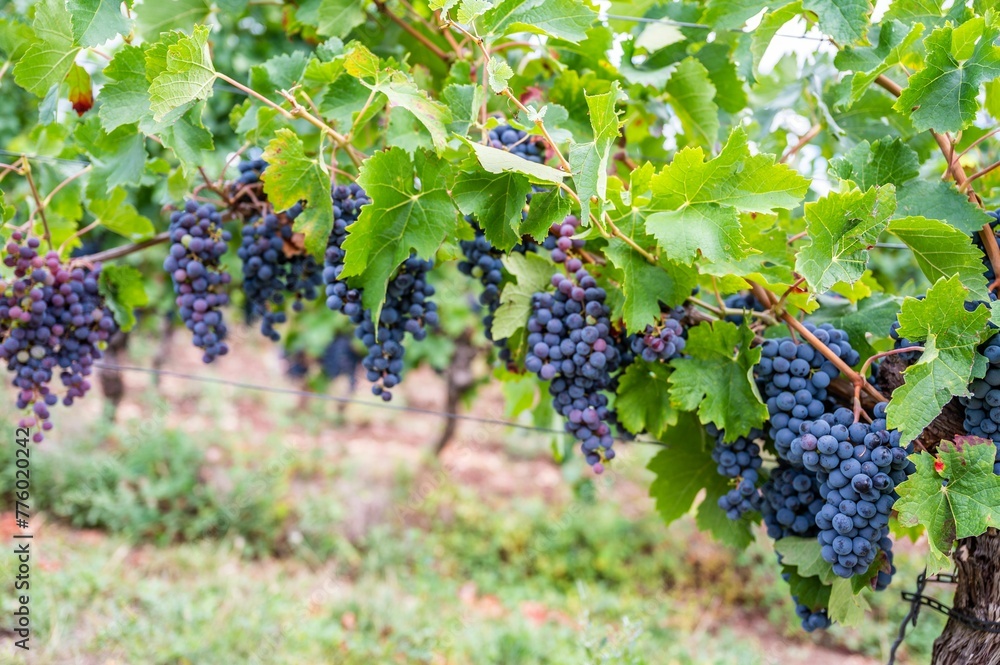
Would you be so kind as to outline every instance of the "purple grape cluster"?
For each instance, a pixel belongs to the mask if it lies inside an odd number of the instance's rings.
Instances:
[[[357,381],[356,374],[362,359],[355,351],[350,337],[339,333],[325,348],[320,358],[320,366],[324,376],[330,380],[343,376],[347,377],[352,391],[355,389]]]
[[[832,624],[826,609],[815,610],[799,602],[798,596],[792,596],[792,599],[796,606],[796,614],[801,621],[802,628],[807,632],[812,632],[829,628]]]
[[[994,464],[994,473],[1000,475],[1000,335],[995,335],[985,342],[980,350],[989,363],[985,376],[974,380],[969,387],[972,395],[960,398],[960,403],[965,409],[964,428],[969,434],[993,441],[998,448]]]
[[[752,430],[748,435],[739,437],[732,443],[724,443],[724,433],[712,425],[706,427],[709,434],[716,437],[716,443],[712,453],[712,459],[717,465],[717,471],[721,476],[735,480],[736,486],[718,499],[718,505],[731,520],[737,520],[747,513],[761,510],[761,493],[758,487],[762,462],[760,441],[762,437],[762,432]]]
[[[545,142],[537,137],[530,137],[525,131],[517,129],[509,125],[502,125],[489,131],[490,147],[507,151],[538,164],[543,163],[545,155]]]
[[[566,264],[566,270],[573,274],[583,266],[579,258],[573,258],[568,255],[569,251],[583,249],[585,241],[581,239],[573,239],[581,224],[579,218],[574,215],[566,216],[562,223],[555,223],[550,227],[549,234],[543,246],[550,251],[550,256],[555,263]]]
[[[872,423],[855,422],[852,411],[842,408],[801,425],[800,434],[789,445],[789,460],[794,464],[800,464],[809,472],[815,473],[821,484],[820,493],[826,503],[815,517],[823,559],[832,564],[836,575],[847,578],[865,573],[875,559],[881,542],[888,534],[888,519],[897,496],[895,489],[915,469],[907,457],[913,448],[900,446],[901,434],[896,430],[887,430],[885,418],[886,402],[875,405]]]
[[[779,460],[779,465],[772,471],[768,480],[761,489],[762,496],[761,511],[768,534],[774,541],[788,536],[809,537],[817,534],[816,516],[823,507],[823,499],[820,493],[820,484],[815,473],[794,467],[784,460]]]
[[[741,292],[729,296],[724,299],[725,308],[762,312],[767,309],[763,304],[759,302],[753,294],[749,292]],[[744,324],[745,316],[743,315],[730,314],[725,317],[725,320],[738,325]]]
[[[32,409],[31,413],[20,419],[19,427],[32,428],[39,424],[40,430],[33,435],[34,442],[41,442],[52,426],[49,409],[60,401],[51,384],[57,370],[65,391],[62,404],[69,406],[88,392],[92,385],[88,380],[94,361],[101,358],[101,348],[117,330],[117,326],[99,291],[100,263],[89,267],[63,266],[57,252],[39,253],[40,241],[36,238],[27,238],[21,231],[14,231],[5,249],[4,265],[13,269],[13,280],[0,280],[0,357],[14,375],[13,384],[18,390],[16,404],[18,409]]]
[[[492,333],[493,316],[500,304],[500,289],[505,273],[501,252],[495,249],[486,238],[482,230],[471,218],[467,218],[476,233],[474,240],[463,240],[459,243],[465,259],[458,263],[458,270],[468,276],[478,279],[483,286],[483,290],[479,297],[479,303],[488,310],[483,320],[486,337],[498,345],[503,345],[506,340],[493,340]]]
[[[232,279],[222,266],[220,260],[227,250],[232,235],[222,228],[221,216],[214,206],[189,200],[182,209],[171,214],[169,231],[171,244],[168,255],[164,262],[164,269],[171,275],[180,315],[187,328],[192,331],[194,345],[204,350],[203,361],[208,364],[229,351],[226,343],[227,329],[220,310],[230,302],[226,288]]]
[[[826,410],[828,400],[827,387],[841,373],[834,365],[809,344],[796,342],[789,337],[766,340],[761,346],[762,356],[754,370],[759,390],[765,399],[770,418],[769,434],[780,457],[787,457],[790,442],[798,435],[800,426],[804,421],[819,418]],[[847,334],[829,324],[817,326],[807,322],[805,327],[847,364],[853,366],[859,362],[860,356],[850,345]]]
[[[621,358],[611,335],[610,310],[605,303],[606,293],[589,273],[581,267],[570,277],[560,273],[552,277],[555,293],[543,292],[534,294],[527,329],[528,352],[525,361],[525,368],[551,383],[549,388],[555,407],[566,419],[565,428],[580,441],[588,463],[600,474],[603,470],[603,462],[615,458],[611,426],[615,423],[604,391],[612,389],[614,373],[620,364]]]
[[[648,362],[666,362],[681,355],[686,345],[685,332],[681,322],[674,318],[668,317],[657,327],[647,326],[643,333],[630,336],[630,350],[637,356]]]
[[[240,174],[237,178],[230,186],[230,190],[234,193],[245,186],[254,184],[261,181],[261,175],[267,167],[267,162],[258,156],[248,160],[242,160],[236,165]]]
[[[363,316],[363,309],[361,303],[361,290],[350,287],[345,280],[340,279],[344,266],[345,253],[342,246],[348,235],[348,227],[356,221],[360,215],[362,207],[371,202],[361,187],[353,183],[347,186],[335,186],[332,190],[334,221],[333,228],[328,242],[322,276],[326,287],[327,305],[331,310],[341,312],[354,319]]]

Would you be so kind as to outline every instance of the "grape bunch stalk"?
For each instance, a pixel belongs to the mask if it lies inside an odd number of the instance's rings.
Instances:
[[[231,278],[219,261],[227,250],[232,235],[221,227],[221,216],[214,206],[188,200],[183,209],[172,213],[169,230],[171,245],[163,267],[172,277],[179,313],[187,328],[192,332],[194,345],[204,350],[203,361],[208,364],[229,351],[226,342],[227,328],[220,310],[230,302],[226,290]]]
[[[50,408],[60,401],[52,385],[56,371],[65,390],[63,404],[70,407],[76,399],[84,397],[91,387],[88,377],[106,342],[117,330],[117,325],[99,290],[100,263],[87,268],[63,265],[57,252],[51,251],[42,256],[38,239],[14,230],[5,249],[4,265],[13,269],[13,280],[0,280],[0,356],[14,376],[13,384],[17,390],[16,404],[18,409],[31,409],[30,414],[20,418],[19,426],[24,428],[41,427],[33,436],[34,442],[42,442],[45,431],[51,431]]]

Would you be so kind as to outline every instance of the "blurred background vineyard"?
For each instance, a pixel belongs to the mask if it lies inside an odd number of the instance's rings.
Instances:
[[[137,373],[123,373],[125,391],[114,425],[107,420],[109,402],[96,396],[69,413],[56,412],[59,437],[36,448],[32,461],[36,543],[34,611],[39,663],[426,663],[431,664],[614,663],[883,663],[896,628],[907,609],[897,593],[915,580],[924,546],[899,542],[897,591],[875,595],[874,619],[859,629],[836,628],[811,637],[801,631],[766,537],[740,555],[712,542],[689,520],[664,528],[645,492],[651,477],[644,467],[655,446],[625,445],[615,471],[595,480],[574,457],[560,465],[554,436],[465,421],[439,456],[433,455],[444,424],[440,417],[386,410],[374,403],[351,405]],[[169,348],[172,370],[293,390],[320,379],[314,362],[306,378],[288,377],[289,362],[249,334],[225,362],[207,369],[186,343]],[[426,367],[407,377],[399,402],[436,411],[446,407],[447,381]],[[905,642],[902,663],[925,662],[942,620],[928,612]],[[513,417],[498,389],[484,385],[470,412],[489,418]],[[118,363],[148,366],[159,351],[160,341],[136,335]],[[3,454],[3,505],[12,505],[13,457]],[[349,381],[341,377],[326,387],[331,395],[347,395]],[[4,556],[0,573],[9,589],[13,558]],[[538,396],[526,390],[520,408],[530,408]],[[5,594],[0,612],[13,611],[13,599]]]

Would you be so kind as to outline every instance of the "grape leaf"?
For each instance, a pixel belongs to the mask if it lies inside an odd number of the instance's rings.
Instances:
[[[754,535],[752,529],[754,523],[749,516],[736,520],[732,520],[718,507],[718,501],[730,488],[726,486],[713,486],[706,489],[705,497],[698,506],[696,514],[696,523],[700,531],[712,534],[714,539],[730,547],[744,549],[754,541]]]
[[[567,176],[565,172],[540,164],[530,161],[508,151],[472,142],[460,136],[465,143],[471,147],[483,168],[490,173],[501,173],[505,171],[512,171],[526,175],[533,181],[554,184],[559,184]]]
[[[112,313],[115,320],[123,332],[129,332],[134,326],[136,322],[134,310],[147,305],[149,301],[145,288],[142,274],[134,267],[127,265],[105,265],[102,269],[99,281],[99,289]]]
[[[772,11],[786,4],[784,1],[772,2],[765,0],[709,0],[706,4],[705,10],[701,18],[701,23],[711,26],[716,29],[732,29],[741,28],[747,20],[756,15],[762,10],[769,6]]]
[[[207,98],[211,96],[215,75],[208,44],[209,29],[204,26],[198,26],[191,37],[183,37],[167,48],[165,69],[154,77],[149,87],[150,105],[155,120],[160,121],[170,112],[194,101]],[[147,72],[149,69],[149,62],[147,58]]]
[[[206,0],[172,0],[168,2],[145,2],[142,11],[138,13],[138,23],[142,34],[148,38],[152,38],[161,33],[173,30],[189,30],[197,24],[207,22],[212,13],[211,1]]]
[[[801,13],[803,9],[801,1],[796,1],[779,8],[772,8],[765,15],[756,29],[752,32],[750,48],[753,70],[756,74],[759,68],[760,61],[774,37],[782,27]]]
[[[451,168],[447,162],[424,152],[417,152],[412,159],[403,148],[395,147],[375,154],[363,163],[358,181],[373,202],[364,207],[358,220],[351,226],[343,247],[346,254],[343,276],[347,278],[356,277],[351,283],[364,288],[363,305],[372,310],[374,320],[378,320],[389,279],[397,267],[414,251],[423,258],[431,257],[448,235],[456,229],[457,215],[449,190],[451,182]]]
[[[543,241],[548,234],[550,226],[557,222],[561,222],[569,215],[571,208],[570,200],[557,189],[553,189],[545,192],[537,192],[533,194],[529,208],[527,219],[523,220],[518,229],[519,235],[529,235],[537,241]]]
[[[725,479],[716,472],[717,465],[711,458],[712,443],[705,429],[692,414],[681,414],[677,425],[667,430],[664,442],[668,445],[651,459],[647,467],[655,476],[650,486],[650,496],[654,499],[657,511],[663,520],[668,524],[683,516],[689,511],[698,495],[703,489],[711,487],[725,487]]]
[[[504,59],[494,55],[490,59],[487,65],[487,71],[489,84],[494,93],[501,94],[507,88],[509,80],[514,76],[514,71]]]
[[[870,187],[891,184],[898,187],[919,175],[920,160],[916,152],[900,139],[887,136],[872,143],[861,141],[844,155],[830,160],[830,173],[844,180],[851,180],[862,190],[868,190]]]
[[[519,230],[527,195],[531,192],[531,186],[526,176],[510,171],[494,175],[478,168],[475,162],[470,169],[464,169],[457,177],[452,192],[455,202],[463,214],[475,216],[490,243],[505,253],[521,241]]]
[[[968,197],[960,193],[953,184],[936,179],[916,179],[903,186],[897,193],[897,203],[896,216],[919,216],[941,220],[969,235],[978,232],[987,222],[992,220],[982,209],[969,201]]]
[[[97,116],[90,116],[86,122],[79,125],[74,135],[77,140],[90,157],[94,167],[87,185],[87,197],[92,200],[105,196],[116,187],[139,185],[144,172],[146,156],[144,137],[136,131],[134,126],[122,126],[110,133],[103,132]]]
[[[35,34],[31,26],[20,21],[0,18],[0,53],[4,53],[7,59],[13,62],[22,59],[24,52],[35,42]]]
[[[152,236],[154,232],[154,227],[151,220],[141,215],[132,204],[126,201],[127,193],[124,189],[117,187],[109,195],[101,196],[88,202],[88,208],[100,224],[109,230],[134,242],[143,240]]]
[[[304,211],[295,219],[294,230],[304,234],[305,249],[318,260],[322,262],[333,225],[332,201],[330,195],[330,176],[320,163],[306,155],[302,140],[290,129],[279,129],[262,156],[269,166],[263,174],[264,189],[271,204],[278,210],[287,210],[300,201],[307,202]]]
[[[105,75],[109,80],[100,91],[100,106],[98,113],[105,131],[110,132],[121,126],[138,122],[148,130],[152,120],[146,75],[145,53],[141,47],[127,44],[121,47],[104,70]]]
[[[832,583],[828,609],[828,613],[830,620],[845,626],[858,626],[863,622],[870,606],[866,599],[861,594],[855,594],[851,579],[837,578]]]
[[[176,156],[187,169],[194,170],[205,163],[205,153],[214,149],[213,137],[210,131],[206,129],[201,120],[201,106],[190,110],[181,118],[161,130],[159,134],[164,145],[172,150]]]
[[[969,294],[956,276],[949,279],[941,278],[928,291],[924,300],[906,298],[899,316],[899,336],[918,342],[923,341],[924,350],[918,362],[904,371],[905,383],[894,391],[887,413],[888,427],[901,430],[903,445],[915,439],[953,397],[970,394],[968,385],[974,377],[982,376],[985,371],[985,358],[976,354],[976,347],[990,332],[985,326],[990,311],[983,305],[970,312],[964,306]]]
[[[839,70],[851,70],[855,72],[851,82],[850,103],[856,102],[869,89],[874,80],[894,66],[900,63],[905,55],[917,44],[924,30],[923,24],[919,23],[907,25],[891,19],[876,28],[878,35],[876,46],[848,47],[837,53],[835,63]]]
[[[841,44],[849,44],[859,40],[864,37],[867,28],[872,7],[868,0],[803,0],[803,6],[805,10],[813,12],[818,16],[820,28],[837,42]]]
[[[942,442],[935,456],[927,452],[920,452],[910,457],[917,470],[896,488],[899,496],[895,505],[901,526],[914,526],[918,524],[925,526],[931,548],[930,564],[938,569],[928,569],[929,575],[950,565],[947,558],[956,540],[981,535],[990,527],[1000,526],[1000,477],[992,473],[997,450],[993,441],[961,436],[954,442]]]
[[[483,29],[480,34],[486,37],[497,38],[511,32],[528,32],[545,35],[571,42],[579,42],[585,39],[597,16],[595,12],[581,0],[502,0],[478,19]]]
[[[535,253],[522,254],[515,252],[504,257],[503,263],[513,280],[504,286],[501,296],[501,303],[494,315],[493,330],[494,337],[498,339],[511,337],[521,329],[525,327],[531,311],[531,298],[537,292],[548,290],[554,270],[551,262]]]
[[[867,191],[855,190],[831,194],[805,206],[805,218],[810,242],[801,249],[796,259],[796,271],[802,275],[814,292],[823,292],[839,281],[852,283],[861,277],[867,265],[869,252],[886,226],[895,208],[894,186],[888,185],[880,187],[871,187]]]
[[[664,89],[672,101],[671,105],[681,122],[685,135],[695,143],[709,150],[713,149],[718,139],[719,128],[718,107],[713,100],[717,91],[710,79],[708,71],[700,61],[693,57],[689,57],[678,63]]]
[[[308,0],[302,3],[296,14],[296,18],[303,23],[316,27],[317,33],[324,36],[345,37],[356,27],[366,21],[365,4],[356,0]]]
[[[947,26],[933,31],[924,42],[927,51],[924,69],[913,74],[894,105],[894,109],[909,117],[919,131],[931,129],[941,132],[962,130],[971,124],[979,108],[977,98],[982,84],[1000,76],[1000,47],[995,45],[1000,30],[992,24],[987,25],[982,17],[976,17],[957,27]]]
[[[946,278],[956,275],[976,300],[989,301],[986,281],[983,276],[983,253],[968,241],[970,236],[940,220],[930,220],[923,217],[906,217],[891,221],[887,229],[910,248],[922,272],[932,284],[942,277]]]
[[[649,208],[655,212],[646,218],[646,227],[669,259],[683,263],[692,263],[699,252],[710,261],[740,260],[751,253],[742,235],[738,211],[763,213],[796,207],[807,189],[808,181],[784,164],[775,164],[773,155],[750,155],[746,132],[739,128],[734,130],[720,154],[706,163],[702,148],[685,148],[676,154],[673,161],[651,179],[653,196]]]
[[[626,429],[634,433],[647,432],[654,437],[660,438],[668,428],[677,424],[678,412],[671,406],[668,385],[669,369],[664,363],[649,363],[638,360],[628,367],[620,379],[616,393],[615,408],[617,416]]]
[[[13,69],[15,83],[39,97],[44,97],[53,85],[60,84],[69,72],[80,49],[74,40],[71,16],[65,5],[65,0],[44,0],[37,5],[33,28],[35,40],[28,48]]]
[[[75,41],[82,46],[94,47],[98,46],[120,34],[127,35],[130,29],[129,22],[121,12],[121,2],[117,0],[68,0],[67,6],[72,18],[72,24]]]
[[[774,549],[780,556],[782,565],[795,567],[799,575],[803,577],[814,577],[818,579],[824,584],[832,584],[836,578],[831,565],[822,558],[820,545],[816,538],[785,537],[775,542]]]
[[[761,401],[752,377],[753,366],[759,359],[761,350],[750,346],[755,334],[748,328],[723,321],[700,324],[691,328],[685,350],[688,357],[679,358],[670,362],[675,372],[670,376],[671,398],[675,406],[687,411],[697,409],[702,423],[713,423],[725,432],[726,441],[732,441],[762,425],[767,418],[767,409]]]
[[[470,84],[450,84],[442,90],[441,98],[450,110],[452,119],[447,128],[449,132],[464,136],[473,124],[478,121],[478,114],[482,104],[484,94],[481,86]]]
[[[68,87],[67,97],[77,115],[81,116],[93,107],[93,87],[91,78],[86,69],[74,63],[65,80]],[[58,86],[53,87],[58,93]]]
[[[571,146],[569,158],[577,193],[580,199],[581,217],[585,224],[589,222],[591,197],[596,196],[601,202],[607,198],[607,172],[613,146],[619,135],[620,122],[615,105],[623,94],[617,81],[612,83],[611,88],[607,93],[595,95],[585,95],[595,141]]]

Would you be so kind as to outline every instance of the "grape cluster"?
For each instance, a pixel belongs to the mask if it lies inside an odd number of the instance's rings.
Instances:
[[[789,536],[810,537],[817,534],[816,516],[823,507],[823,499],[820,492],[820,483],[815,473],[794,467],[784,460],[779,460],[779,463],[761,489],[762,498],[761,511],[769,538],[776,540]]]
[[[877,556],[879,544],[886,535],[889,515],[897,496],[894,490],[913,470],[913,464],[906,459],[911,449],[900,446],[900,432],[886,429],[885,417],[886,403],[878,403],[873,410],[874,420],[869,424],[854,421],[853,413],[849,409],[841,408],[816,420],[801,424],[801,435],[790,443],[790,458],[801,463],[807,471],[815,472],[821,483],[820,491],[825,503],[815,518],[823,559],[833,565],[834,572],[841,577],[864,574]]]
[[[800,603],[798,596],[792,596],[792,600],[796,605],[796,614],[801,620],[801,626],[807,632],[812,632],[829,628],[832,623],[825,608],[816,611],[809,607]]]
[[[0,280],[0,357],[14,375],[13,384],[18,389],[16,401],[18,409],[32,409],[32,413],[20,419],[19,427],[30,428],[39,425],[41,430],[33,435],[33,440],[39,443],[52,427],[49,409],[60,401],[51,384],[57,370],[65,391],[62,404],[69,406],[88,392],[91,386],[87,378],[91,374],[94,361],[101,357],[101,348],[118,328],[98,289],[101,264],[90,267],[73,267],[62,265],[58,253],[51,251],[44,255],[39,252],[40,242],[37,238],[26,238],[21,231],[14,231],[5,249],[4,265],[13,269],[13,280]]]
[[[765,398],[770,418],[769,434],[780,457],[787,457],[790,443],[799,433],[799,428],[804,421],[818,418],[826,412],[827,387],[840,373],[837,367],[809,344],[800,344],[787,337],[767,340],[761,345],[761,358],[754,370],[760,392]],[[848,365],[856,365],[861,356],[851,347],[846,333],[828,324],[817,326],[806,322],[805,327]]]
[[[761,447],[757,442],[762,436],[761,432],[753,430],[747,435],[739,437],[732,443],[725,443],[723,432],[711,425],[706,428],[709,434],[716,437],[716,444],[712,453],[712,459],[717,465],[717,471],[721,476],[736,480],[736,486],[718,499],[718,505],[726,514],[729,519],[735,520],[752,511],[759,511],[761,506],[761,494],[757,486],[760,479],[759,471],[762,465]]]
[[[463,240],[459,243],[465,259],[458,263],[458,270],[468,276],[478,279],[483,286],[483,290],[479,297],[479,303],[488,310],[483,320],[486,337],[500,346],[505,340],[493,340],[492,333],[493,316],[500,304],[500,287],[504,278],[504,267],[501,259],[502,253],[495,249],[485,236],[482,230],[471,218],[466,218],[474,229],[476,234],[474,240]]]
[[[360,289],[351,288],[340,276],[344,268],[345,253],[342,246],[347,237],[347,228],[360,217],[361,208],[371,202],[360,186],[353,183],[347,186],[335,186],[332,190],[334,222],[325,255],[325,261],[322,276],[326,286],[327,306],[334,311],[342,312],[354,320],[363,316]]]
[[[875,591],[883,591],[891,584],[892,577],[897,571],[893,561],[893,554],[892,549],[893,541],[886,535],[879,541],[878,546],[885,557],[885,566],[877,572]],[[888,570],[884,569],[888,566]]]
[[[544,162],[545,150],[545,142],[535,137],[529,137],[525,131],[519,130],[509,125],[502,125],[489,131],[489,139],[491,147],[508,151],[532,162],[540,164]]]
[[[240,175],[234,180],[229,189],[234,193],[244,186],[255,184],[261,181],[261,175],[267,167],[267,162],[258,156],[248,160],[242,160],[236,165]]]
[[[965,409],[964,428],[971,435],[993,440],[997,447],[997,453],[994,465],[994,473],[1000,475],[1000,335],[995,335],[984,343],[980,350],[990,364],[984,377],[973,381],[969,388],[973,395],[960,398],[960,402]]]
[[[681,322],[675,318],[669,317],[658,327],[647,326],[643,333],[630,336],[629,341],[629,346],[632,353],[648,362],[667,361],[680,356],[686,345],[685,332]]]
[[[551,280],[556,292],[537,292],[532,299],[532,312],[527,325],[528,352],[525,361],[525,368],[551,383],[549,388],[556,410],[566,418],[565,428],[580,441],[587,461],[597,473],[603,472],[603,461],[614,459],[612,428],[614,421],[605,392],[613,387],[612,375],[619,366],[621,358],[611,336],[610,311],[605,303],[606,293],[589,273],[581,267],[571,276],[555,274]]]
[[[356,372],[361,359],[354,349],[349,336],[345,335],[337,335],[325,348],[320,358],[320,364],[323,374],[327,379],[332,380],[345,375],[348,379],[352,391],[356,385]]]
[[[189,199],[183,209],[171,214],[169,230],[171,245],[163,267],[172,277],[179,313],[187,328],[192,331],[194,345],[204,350],[203,361],[208,364],[229,351],[226,343],[227,329],[220,309],[230,302],[225,289],[230,282],[230,275],[223,269],[220,260],[226,251],[231,235],[221,227],[221,216],[212,204],[200,204]]]
[[[749,292],[737,293],[729,296],[724,299],[725,308],[762,312],[767,309],[753,294]],[[738,325],[744,324],[745,316],[737,314],[730,314],[725,317],[725,320]]]
[[[565,218],[562,223],[555,223],[550,227],[548,236],[543,246],[550,251],[550,256],[554,262],[565,265],[567,271],[574,273],[583,268],[580,259],[568,256],[568,251],[581,249],[585,244],[585,240],[572,238],[577,232],[581,223],[577,216],[571,215]]]

